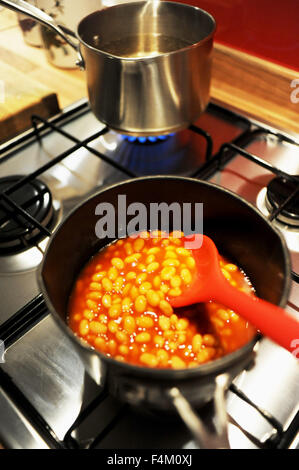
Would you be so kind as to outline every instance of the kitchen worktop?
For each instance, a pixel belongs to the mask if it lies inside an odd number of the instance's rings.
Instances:
[[[216,42],[214,53],[214,63],[211,96],[213,100],[233,108],[285,130],[299,132],[299,103],[291,102],[291,81],[299,77],[299,72],[279,66],[220,44]],[[56,68],[49,64],[42,49],[28,46],[24,42],[22,34],[17,22],[16,14],[4,9],[0,13],[0,58],[10,69],[15,69],[16,80],[20,71],[44,86],[50,91],[57,94],[58,102],[61,109],[86,96],[85,73],[77,69],[62,69]],[[4,81],[8,78],[0,70],[0,79]]]

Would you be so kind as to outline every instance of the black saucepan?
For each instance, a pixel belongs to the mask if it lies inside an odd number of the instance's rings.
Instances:
[[[99,217],[95,213],[96,206],[103,201],[113,204],[117,215],[118,195],[126,195],[128,205],[134,202],[142,202],[148,209],[150,203],[203,203],[204,232],[214,240],[220,252],[227,255],[241,267],[249,276],[256,290],[257,295],[273,303],[284,307],[287,301],[290,285],[290,266],[289,255],[283,237],[260,213],[257,209],[238,196],[227,190],[207,182],[181,177],[154,176],[134,179],[105,188],[75,209],[55,232],[48,246],[39,274],[39,281],[41,289],[54,319],[70,339],[79,353],[88,372],[98,384],[107,386],[110,393],[121,400],[150,411],[172,411],[173,406],[168,394],[170,387],[177,387],[194,407],[199,407],[212,398],[215,387],[215,377],[223,373],[228,373],[231,380],[251,362],[254,355],[253,348],[258,339],[258,335],[250,342],[236,351],[221,358],[193,369],[177,370],[150,369],[119,362],[89,347],[70,330],[67,323],[68,301],[75,280],[81,269],[91,256],[113,240],[106,238],[101,240],[96,236],[95,227]]]

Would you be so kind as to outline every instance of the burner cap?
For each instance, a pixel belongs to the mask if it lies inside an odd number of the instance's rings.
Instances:
[[[45,237],[43,233],[29,222],[21,215],[16,212],[4,199],[0,199],[0,254],[6,254],[17,253],[28,248],[29,242],[36,242]],[[9,198],[16,204],[23,208],[26,212],[40,223],[43,227],[47,228],[51,223],[53,219],[53,213],[52,198],[49,188],[41,181],[36,179],[23,185],[15,191],[9,194]],[[18,175],[2,178],[0,180],[0,193],[1,193],[21,180],[23,176]]]
[[[267,192],[266,203],[267,207],[270,212],[279,208],[294,191],[298,189],[296,196],[292,198],[290,202],[284,208],[277,217],[280,222],[285,223],[291,226],[299,227],[299,185],[294,182],[281,177],[277,177],[270,181],[267,187]]]

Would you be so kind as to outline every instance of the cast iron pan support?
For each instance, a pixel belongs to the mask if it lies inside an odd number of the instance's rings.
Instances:
[[[177,387],[174,387],[169,390],[169,395],[171,398],[173,404],[181,418],[193,435],[200,448],[209,449],[229,449],[230,447],[228,437],[228,422],[226,408],[225,393],[229,384],[229,374],[222,374],[217,376],[215,380],[216,386],[214,396],[214,405],[216,421],[215,428],[215,434],[206,429],[202,421],[191,406],[187,400]]]

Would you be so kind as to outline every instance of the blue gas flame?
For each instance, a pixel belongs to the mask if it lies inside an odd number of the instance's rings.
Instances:
[[[144,136],[140,136],[138,137],[134,136],[122,135],[122,137],[125,141],[126,140],[131,143],[138,143],[142,144],[151,143],[162,142],[166,140],[170,137],[175,135],[174,133],[170,133],[172,134],[157,136],[147,136],[149,137]]]

